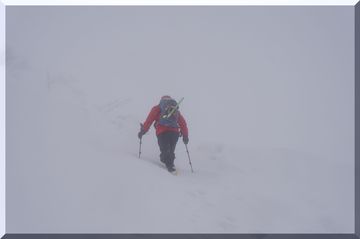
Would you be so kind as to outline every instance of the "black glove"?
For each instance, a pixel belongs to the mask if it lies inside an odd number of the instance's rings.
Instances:
[[[189,140],[188,136],[183,136],[183,141],[185,145],[187,145],[189,141]]]
[[[138,137],[140,140],[145,133],[142,129],[138,134]]]
[[[146,132],[144,129],[144,126],[141,122],[140,124],[140,132],[138,134],[138,138],[141,139],[142,137]]]

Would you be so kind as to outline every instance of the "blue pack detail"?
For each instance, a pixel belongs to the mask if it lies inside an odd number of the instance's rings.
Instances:
[[[178,128],[179,126],[177,120],[178,122],[179,113],[177,108],[174,112],[173,109],[177,107],[177,103],[174,99],[168,98],[165,99],[162,99],[159,104],[160,108],[160,118],[158,123],[161,125],[163,125],[169,127]],[[173,112],[172,113],[172,114],[169,113]]]

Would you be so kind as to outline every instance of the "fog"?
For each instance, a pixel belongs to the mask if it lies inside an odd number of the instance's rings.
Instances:
[[[354,15],[352,7],[82,7],[6,7],[6,136],[7,232],[233,232],[237,233],[274,232],[327,232],[338,233],[354,231]],[[190,172],[185,150],[180,139],[176,150],[179,175],[174,177],[157,166],[159,151],[153,129],[144,136],[142,158],[137,159],[139,123],[144,121],[151,108],[165,94],[184,99],[180,109],[188,124],[190,141],[189,146],[195,173]]]

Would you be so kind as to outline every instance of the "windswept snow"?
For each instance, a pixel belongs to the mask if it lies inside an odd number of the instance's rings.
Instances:
[[[7,12],[7,162],[7,232],[158,233],[279,233],[332,233],[353,232],[354,217],[353,132],[353,69],[351,64],[339,64],[352,59],[353,49],[347,39],[353,39],[351,9],[311,8],[320,18],[309,19],[305,10],[266,8],[56,8],[10,8]],[[185,147],[180,138],[176,150],[176,166],[180,174],[174,177],[160,166],[158,147],[153,127],[143,138],[141,158],[138,158],[139,142],[137,135],[139,125],[164,93],[179,99],[185,97],[180,109],[187,120],[190,134],[189,150],[195,173],[191,172]],[[250,26],[243,22],[260,16],[265,18]],[[332,18],[338,20],[332,28],[324,28]],[[301,50],[297,39],[304,39]],[[331,38],[335,32],[340,38]]]

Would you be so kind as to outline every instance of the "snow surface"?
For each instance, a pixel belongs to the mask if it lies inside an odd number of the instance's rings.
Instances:
[[[268,233],[285,232],[307,233],[326,232],[331,233],[354,232],[354,127],[353,62],[353,37],[353,8],[310,8],[319,17],[308,18],[309,9],[267,8],[108,8],[23,8],[10,8],[7,12],[7,207],[7,232],[90,232],[105,233],[148,232]],[[142,154],[138,159],[138,130],[153,105],[157,104],[162,94],[169,94],[178,99],[186,97],[180,108],[187,121],[190,133],[189,149],[195,173],[191,173],[185,148],[180,139],[177,146],[175,163],[180,175],[173,176],[159,166],[159,152],[153,128],[143,137]],[[264,17],[250,26],[243,22]],[[332,28],[323,27],[335,22]]]

